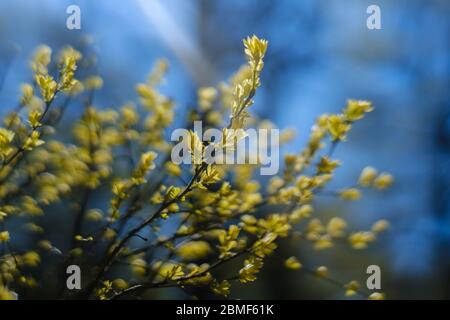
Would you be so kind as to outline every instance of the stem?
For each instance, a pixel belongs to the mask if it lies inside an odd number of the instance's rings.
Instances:
[[[182,193],[172,200],[164,204],[154,213],[146,220],[142,223],[128,232],[126,236],[115,246],[113,250],[102,265],[99,272],[94,280],[82,294],[83,297],[88,298],[101,280],[101,279],[108,271],[117,256],[130,239],[132,238],[144,228],[149,225],[157,218],[158,218],[163,211],[172,204],[178,201],[186,195],[191,189],[194,183],[206,167],[203,165],[194,175],[189,183],[185,188]]]

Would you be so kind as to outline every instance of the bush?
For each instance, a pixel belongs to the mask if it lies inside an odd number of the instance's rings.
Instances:
[[[157,62],[146,83],[138,84],[139,108],[130,103],[116,109],[98,109],[92,104],[94,93],[104,85],[100,76],[92,75],[81,81],[74,76],[85,59],[82,53],[70,47],[62,49],[55,62],[51,58],[51,48],[44,46],[38,48],[31,62],[34,77],[32,83],[21,85],[22,95],[17,109],[6,116],[0,132],[0,242],[3,248],[0,263],[0,299],[31,298],[40,292],[47,297],[115,299],[144,296],[147,289],[174,287],[182,289],[205,288],[215,295],[229,296],[233,282],[249,283],[255,281],[266,260],[277,255],[277,243],[280,238],[295,237],[296,241],[311,242],[315,249],[324,250],[343,240],[355,249],[365,249],[388,224],[385,220],[377,221],[369,231],[349,231],[348,222],[338,216],[326,222],[314,213],[315,195],[328,194],[350,201],[360,199],[362,188],[384,189],[392,183],[392,176],[369,167],[363,170],[357,184],[335,192],[324,189],[341,162],[332,158],[335,147],[345,139],[353,124],[373,109],[370,102],[349,100],[341,114],[321,115],[311,130],[309,142],[299,154],[285,155],[282,174],[271,178],[264,189],[255,172],[259,164],[226,165],[205,163],[205,151],[211,146],[215,152],[236,146],[237,140],[245,138],[238,129],[252,127],[267,127],[267,121],[254,119],[249,112],[258,87],[268,42],[254,36],[243,40],[248,61],[228,82],[198,90],[198,106],[190,112],[188,121],[201,120],[204,126],[222,128],[223,140],[203,142],[195,131],[190,130],[183,142],[193,159],[192,165],[178,165],[171,161],[172,144],[165,140],[165,135],[174,118],[174,102],[156,90],[168,68],[166,61]],[[348,295],[358,294],[369,296],[355,280],[347,284],[329,278],[326,266],[311,268],[302,264],[296,257],[279,257],[286,268],[307,272],[343,287]],[[83,114],[73,125],[71,138],[60,124],[66,110],[77,101],[83,105]],[[79,290],[67,290],[66,285],[66,268],[71,265],[81,266],[84,286]],[[216,272],[231,261],[242,262],[241,268]],[[286,143],[293,135],[288,129],[280,134],[280,144]],[[382,293],[374,293],[370,298],[383,298]],[[44,224],[56,229],[46,231]]]

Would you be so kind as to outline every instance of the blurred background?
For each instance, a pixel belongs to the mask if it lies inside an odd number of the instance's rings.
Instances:
[[[281,152],[295,152],[301,149],[308,137],[309,128],[320,113],[340,111],[348,98],[372,100],[376,108],[366,119],[354,126],[347,143],[339,145],[335,154],[344,164],[337,174],[336,186],[348,186],[356,180],[362,168],[369,164],[380,170],[392,173],[396,180],[393,188],[380,194],[365,193],[363,200],[349,205],[327,198],[321,199],[320,211],[332,215],[342,214],[362,228],[367,228],[376,220],[387,217],[393,228],[366,252],[353,251],[346,247],[312,253],[309,247],[286,243],[281,249],[296,255],[311,265],[327,264],[333,276],[345,281],[357,278],[365,283],[367,265],[376,264],[382,268],[382,290],[390,298],[450,298],[450,2],[446,0],[384,0],[306,0],[302,1],[236,0],[171,0],[159,1],[79,0],[63,1],[1,0],[0,8],[0,117],[17,104],[20,83],[31,80],[27,61],[36,46],[45,43],[56,50],[67,44],[77,47],[87,35],[98,58],[96,71],[105,81],[104,87],[94,101],[96,106],[113,107],[135,98],[134,84],[144,80],[156,58],[165,57],[170,61],[170,70],[162,91],[177,101],[177,114],[182,115],[196,103],[197,86],[214,85],[226,79],[245,61],[242,52],[242,38],[254,34],[269,40],[269,48],[262,77],[262,86],[257,95],[254,112],[271,120],[280,128],[294,127],[298,137]],[[295,271],[280,271],[280,265],[274,264],[266,268],[261,279],[254,285],[234,289],[232,298],[341,298],[343,293],[330,285]],[[73,3],[81,8],[81,30],[67,30],[66,25],[66,8]],[[366,27],[367,7],[373,3],[381,7],[381,30],[370,30]],[[169,291],[163,297],[182,297],[179,292]],[[68,118],[68,122],[80,111],[74,108]]]

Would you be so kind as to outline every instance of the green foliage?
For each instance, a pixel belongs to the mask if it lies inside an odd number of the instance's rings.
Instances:
[[[357,184],[333,193],[325,189],[341,163],[330,153],[320,153],[328,143],[335,147],[337,143],[345,140],[352,126],[374,108],[368,101],[349,100],[341,114],[321,115],[311,130],[309,142],[298,154],[286,155],[283,174],[272,178],[265,188],[254,174],[259,165],[207,165],[202,157],[207,145],[191,130],[189,148],[194,161],[192,166],[179,166],[170,161],[171,144],[163,138],[174,117],[174,101],[158,92],[158,87],[168,69],[167,61],[158,61],[147,82],[136,85],[139,106],[128,103],[118,108],[100,109],[93,105],[91,97],[104,83],[98,75],[76,80],[77,67],[85,60],[81,52],[69,47],[63,49],[54,63],[51,49],[41,45],[32,59],[33,83],[23,85],[18,109],[7,116],[0,131],[0,242],[4,249],[0,259],[0,299],[15,299],[28,286],[35,290],[46,285],[45,272],[32,271],[54,253],[63,259],[53,267],[61,274],[61,288],[54,293],[55,298],[91,298],[108,299],[139,296],[148,288],[177,287],[183,289],[194,287],[210,288],[211,293],[228,296],[235,282],[248,283],[255,282],[267,259],[277,256],[278,239],[288,237],[311,243],[316,250],[326,250],[343,241],[355,249],[365,249],[388,224],[386,220],[377,221],[369,231],[350,231],[348,222],[341,217],[335,217],[326,221],[313,212],[315,203],[322,194],[331,193],[345,200],[359,200],[362,188],[384,189],[392,183],[392,176],[369,167],[363,170]],[[249,112],[258,88],[268,42],[254,36],[243,40],[248,61],[230,80],[215,87],[199,88],[198,93],[198,107],[192,110],[189,121],[201,119],[211,127],[222,127],[225,139],[213,146],[218,149],[233,145],[243,137],[228,133],[230,129],[267,126],[267,122],[253,118]],[[69,204],[64,221],[75,226],[72,233],[59,235],[71,244],[67,250],[61,250],[47,239],[45,229],[40,225],[41,217],[49,214],[55,204]],[[84,106],[83,115],[73,124],[71,141],[58,140],[59,124],[67,107],[74,101],[80,101]],[[86,273],[86,284],[79,293],[65,290],[64,270],[68,264],[79,264]],[[293,256],[281,258],[280,266],[326,279],[329,271],[326,267],[309,268]],[[11,244],[20,233],[39,239],[23,252],[13,250]],[[109,201],[102,207],[94,207],[88,199],[107,186]],[[347,295],[365,294],[356,282],[341,285]],[[215,271],[232,261],[241,261],[242,265],[238,270],[228,269],[226,276]],[[25,228],[8,230],[8,221],[19,221]],[[178,227],[170,234],[162,232],[163,225],[169,223]],[[288,129],[281,134],[281,143],[286,143],[293,135]],[[51,75],[53,63],[58,71]],[[84,228],[87,222],[96,228]],[[383,294],[377,294],[371,298],[381,298]],[[56,102],[61,95],[65,102]]]

